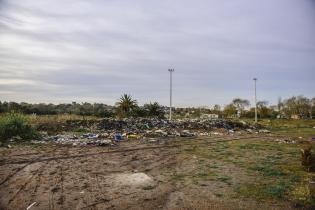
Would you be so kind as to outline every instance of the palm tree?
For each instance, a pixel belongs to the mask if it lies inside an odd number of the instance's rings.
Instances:
[[[125,94],[123,94],[120,98],[118,103],[117,101],[117,105],[119,110],[124,116],[129,114],[132,110],[133,109],[136,107],[137,107],[137,101],[133,99],[132,99],[131,95]]]

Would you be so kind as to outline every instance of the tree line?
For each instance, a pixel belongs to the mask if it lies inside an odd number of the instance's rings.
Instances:
[[[164,118],[164,111],[165,107],[162,106],[157,102],[145,104],[143,106],[139,106],[136,100],[132,99],[131,95],[123,94],[115,106],[112,106],[100,103],[95,103],[93,104],[85,102],[86,103],[79,103],[73,102],[69,104],[57,104],[57,105],[49,103],[49,104],[42,103],[36,104],[27,103],[23,102],[19,103],[15,102],[0,102],[0,113],[15,112],[26,114],[47,115],[68,114],[72,114],[86,116],[109,117],[151,117]]]
[[[86,116],[109,117],[149,117],[164,118],[166,113],[168,112],[168,107],[162,106],[157,102],[144,104],[143,106],[139,106],[137,101],[127,94],[123,94],[114,106],[112,106],[100,103],[79,103],[73,102],[69,104],[46,104],[44,103],[34,104],[22,102],[21,103],[11,102],[0,102],[0,113],[11,112],[19,112],[25,114],[50,115],[63,114],[73,114]],[[315,98],[309,98],[302,96],[294,96],[284,100],[279,97],[277,105],[269,105],[268,101],[257,101],[257,112],[259,118],[290,118],[295,115],[299,118],[312,118],[315,114]],[[217,114],[221,117],[230,117],[253,118],[255,114],[255,109],[247,99],[234,98],[231,103],[223,107],[216,105],[211,108],[198,108],[194,107],[190,108],[178,108],[174,109],[174,114],[183,117],[187,116],[194,117],[199,117],[203,114],[207,114],[212,113]]]
[[[313,118],[315,115],[315,111],[314,107],[315,103],[315,98],[308,98],[301,95],[299,96],[294,96],[284,100],[278,97],[278,101],[277,105],[270,105],[269,107],[269,102],[265,100],[257,102],[257,113],[259,118],[289,118],[293,117],[300,118]],[[217,112],[225,116],[241,115],[239,117],[253,118],[255,114],[255,107],[250,107],[250,102],[245,99],[235,98],[231,103],[225,106],[223,110]]]

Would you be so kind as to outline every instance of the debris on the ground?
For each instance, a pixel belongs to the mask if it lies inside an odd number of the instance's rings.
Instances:
[[[277,139],[279,138],[275,139],[276,142],[281,143],[289,144],[293,144],[297,143],[297,141],[291,138],[289,138]]]
[[[28,210],[32,208],[36,203],[37,202],[34,202],[25,209]]]
[[[38,142],[45,143],[52,141],[61,144],[68,144],[76,146],[89,145],[106,146],[115,145],[115,142],[119,142],[123,140],[138,139],[145,139],[161,137],[183,137],[206,136],[219,135],[217,136],[241,134],[243,129],[250,133],[270,133],[270,131],[248,125],[245,121],[234,121],[219,119],[202,119],[180,120],[172,120],[172,121],[160,119],[131,118],[125,119],[120,119],[106,118],[101,120],[91,121],[65,121],[67,123],[60,126],[62,128],[60,132],[65,134],[51,135],[50,136],[46,133],[42,133],[44,137]],[[67,134],[72,130],[79,127],[82,130],[89,130],[91,133],[79,134]],[[151,139],[150,141],[156,141]]]
[[[114,135],[114,139],[115,141],[119,141],[123,140],[123,136],[121,134],[117,133]]]
[[[260,133],[270,133],[270,131],[266,129],[261,129],[257,131]]]
[[[35,143],[46,143],[50,141],[60,144],[66,145],[81,146],[89,145],[102,146],[109,146],[114,145],[112,141],[109,139],[100,138],[101,135],[88,133],[90,134],[84,134],[78,137],[79,136],[67,134],[63,135],[47,136],[43,137],[43,139],[39,141],[32,141]]]

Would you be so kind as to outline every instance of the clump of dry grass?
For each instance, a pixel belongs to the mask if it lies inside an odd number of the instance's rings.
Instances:
[[[94,120],[98,119],[97,117],[93,116],[83,116],[71,114],[62,114],[58,115],[28,115],[27,118],[28,118],[30,123],[35,124],[39,124],[54,123],[59,122],[57,123],[64,122],[74,120]]]

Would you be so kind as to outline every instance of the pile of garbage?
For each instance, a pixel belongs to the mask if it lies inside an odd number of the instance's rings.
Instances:
[[[116,142],[128,139],[143,139],[141,140],[163,137],[183,137],[206,136],[217,135],[232,134],[235,132],[242,130],[246,132],[258,132],[258,129],[249,125],[242,121],[233,121],[218,119],[214,120],[206,119],[182,120],[174,120],[172,121],[160,119],[146,119],[142,118],[132,119],[125,119],[119,120],[117,119],[107,118],[102,120],[92,121],[66,121],[66,124],[61,126],[62,128],[85,129],[90,131],[92,133],[88,133],[79,135],[70,134],[58,135],[45,135],[40,142],[47,142],[52,141],[61,144],[70,144],[75,146],[80,145],[90,145],[103,146],[116,145]],[[70,129],[65,131],[68,132],[72,130]]]
[[[172,120],[172,121],[161,119],[134,118],[119,119],[110,118],[106,118],[98,120],[68,120],[66,121],[47,124],[44,123],[37,125],[37,129],[43,131],[49,131],[54,130],[59,132],[62,131],[70,131],[78,128],[82,128],[92,130],[100,130],[104,131],[109,130],[130,130],[134,132],[140,132],[144,130],[161,129],[182,129],[203,130],[208,131],[212,129],[223,128],[227,130],[236,129],[244,129],[248,128],[255,129],[243,121],[235,121],[219,119],[198,119]]]

